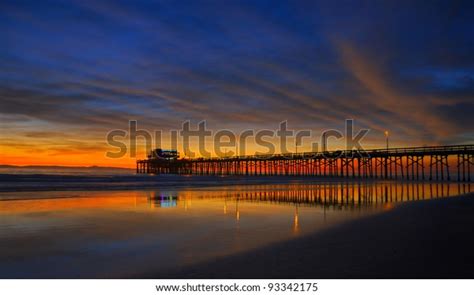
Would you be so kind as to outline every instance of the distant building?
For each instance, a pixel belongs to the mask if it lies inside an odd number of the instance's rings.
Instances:
[[[152,150],[148,156],[148,159],[154,159],[171,160],[175,160],[179,158],[179,152],[176,150],[166,150],[159,148],[157,149]]]

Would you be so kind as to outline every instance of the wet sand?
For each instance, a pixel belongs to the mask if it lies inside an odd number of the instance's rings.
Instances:
[[[387,211],[370,217],[366,217],[330,227],[317,232],[312,231],[300,238],[263,245],[257,249],[230,256],[215,257],[195,265],[156,270],[152,262],[150,268],[137,267],[131,276],[138,278],[474,278],[474,194],[447,198],[451,189],[438,191],[438,184],[434,183],[435,197],[430,190],[426,191],[426,198],[440,198],[424,201],[419,200],[419,192],[404,186],[414,183],[405,182],[373,180],[368,182],[388,184],[384,191],[375,190],[376,203],[391,195],[391,184],[402,184],[400,196],[395,189],[394,202],[411,200],[404,204],[390,204],[392,197],[382,203]],[[342,198],[350,189],[351,180],[336,178],[279,177],[205,176],[153,176],[147,175],[103,176],[37,175],[5,175],[0,175],[0,200],[32,198],[44,198],[45,194],[33,194],[29,192],[70,191],[95,191],[164,189],[189,187],[197,191],[216,186],[294,184],[344,183],[350,188],[340,192],[342,204],[349,205]],[[208,227],[202,227],[204,233],[210,240],[220,238],[211,234]],[[454,194],[462,194],[461,186],[470,191],[470,184],[460,184]],[[109,273],[100,273],[98,277],[122,277]],[[47,194],[47,199],[53,199],[63,194]],[[144,252],[147,256],[146,265],[150,264],[149,253]],[[25,192],[21,194],[11,194],[11,192]],[[124,277],[130,278],[129,271]],[[46,277],[56,277],[56,273],[51,275]],[[155,265],[161,264],[158,258]],[[204,246],[206,251],[211,247]],[[351,200],[356,200],[355,194]]]
[[[157,272],[140,275],[141,278],[309,278],[474,278],[474,193],[458,197],[407,203],[387,212],[334,227],[323,232],[292,240],[234,256],[217,259],[211,262],[164,273]]]

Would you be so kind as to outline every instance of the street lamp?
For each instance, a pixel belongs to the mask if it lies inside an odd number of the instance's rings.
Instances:
[[[387,130],[384,132],[386,139],[386,148],[388,151],[389,147],[389,133]]]

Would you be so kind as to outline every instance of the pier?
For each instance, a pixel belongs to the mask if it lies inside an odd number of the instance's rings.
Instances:
[[[140,174],[216,175],[274,176],[305,176],[383,179],[425,180],[471,182],[471,170],[474,163],[474,145],[452,145],[450,146],[437,146],[381,149],[314,152],[282,154],[245,156],[185,159],[173,158],[163,158],[152,155],[147,159],[137,161],[136,172]]]

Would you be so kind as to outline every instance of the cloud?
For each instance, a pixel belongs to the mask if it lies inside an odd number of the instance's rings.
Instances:
[[[228,1],[161,3],[135,1],[129,2],[95,2],[73,1],[48,5],[31,2],[6,1],[0,12],[0,30],[4,35],[5,45],[0,50],[0,118],[2,125],[2,139],[42,141],[43,147],[62,154],[77,149],[101,148],[91,143],[101,142],[110,129],[127,128],[128,120],[138,120],[140,128],[169,130],[179,128],[183,120],[207,120],[209,128],[225,128],[235,130],[246,128],[274,128],[284,119],[294,128],[310,128],[318,132],[325,129],[342,127],[346,118],[355,119],[356,126],[373,129],[368,138],[374,145],[382,139],[381,130],[390,129],[401,144],[425,144],[473,141],[471,108],[474,95],[474,48],[472,42],[472,6],[467,4],[437,3],[426,9],[426,3],[375,2],[368,5],[305,1],[276,3]],[[76,140],[64,149],[53,146],[61,137]]]
[[[390,74],[381,70],[379,65],[371,61],[365,56],[357,51],[354,47],[347,43],[341,42],[338,47],[341,53],[343,63],[347,69],[360,83],[369,93],[363,98],[368,102],[383,112],[381,116],[373,113],[373,117],[377,119],[388,128],[394,126],[412,137],[418,136],[422,138],[426,141],[430,140],[434,142],[449,139],[449,137],[461,132],[464,127],[456,123],[456,119],[447,119],[446,116],[440,116],[440,109],[444,108],[449,109],[455,105],[457,101],[452,101],[442,96],[436,96],[432,93],[425,94],[419,93],[414,95],[405,89],[393,86],[389,81],[394,80]]]

